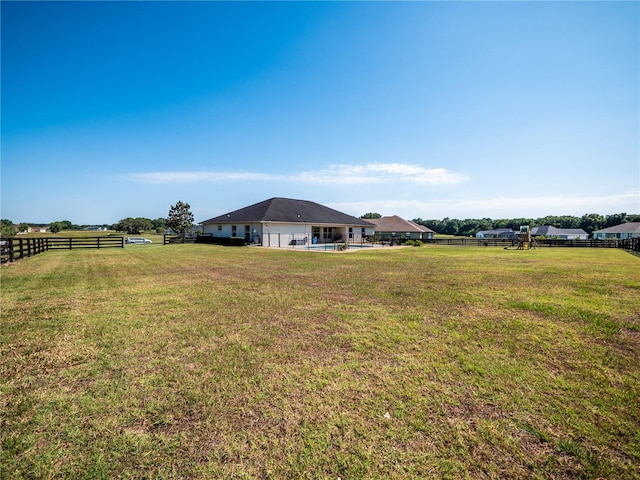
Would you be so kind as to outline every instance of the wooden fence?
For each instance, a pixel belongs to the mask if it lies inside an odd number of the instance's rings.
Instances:
[[[10,262],[51,250],[68,250],[82,248],[124,248],[124,238],[117,236],[103,236],[101,237],[71,237],[67,238],[57,237],[26,238],[18,237],[1,238],[1,263]],[[561,240],[553,239],[537,240],[533,246],[540,247],[578,247],[601,248],[619,248],[640,253],[640,238],[630,238],[621,240]],[[502,247],[506,248],[517,247],[517,242],[503,239],[450,238],[425,240],[425,243],[433,245],[470,246]],[[185,238],[165,235],[164,244],[179,242],[195,242],[196,238]]]
[[[618,241],[619,245],[619,247],[628,250],[638,253],[640,253],[640,238],[629,238],[627,239],[623,239]]]
[[[10,237],[1,239],[1,259],[2,263],[9,262],[28,257],[51,250],[67,250],[83,248],[124,248],[124,238],[117,236],[104,236],[102,237],[71,237],[67,238],[59,237]]]
[[[621,248],[632,249],[626,246],[625,240],[595,240],[591,239],[583,240],[542,239],[541,239],[534,241],[533,247],[579,247],[602,248]],[[503,247],[507,248],[512,247],[517,248],[518,240],[496,239],[458,238],[444,238],[442,239],[435,239],[425,240],[424,242],[430,244],[460,246],[472,246]],[[630,240],[636,240],[636,249],[638,239],[627,239]]]
[[[197,241],[197,237],[193,236],[169,235],[165,234],[163,237],[163,244],[165,245],[177,243],[194,243]]]

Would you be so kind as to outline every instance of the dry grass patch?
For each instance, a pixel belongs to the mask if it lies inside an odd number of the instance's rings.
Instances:
[[[621,251],[550,249],[521,252],[498,249],[426,247],[383,252],[365,251],[347,255],[190,245],[115,250],[51,252],[2,267],[2,478],[451,478],[639,478],[640,372],[638,359],[639,259]]]

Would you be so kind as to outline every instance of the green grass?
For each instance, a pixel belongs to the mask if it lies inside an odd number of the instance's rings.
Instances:
[[[128,246],[124,249],[52,251],[1,267],[1,478],[468,478],[640,478],[640,259],[622,251],[605,249],[541,249],[526,251],[480,248],[428,247],[342,253],[300,252],[254,248],[154,244]]]

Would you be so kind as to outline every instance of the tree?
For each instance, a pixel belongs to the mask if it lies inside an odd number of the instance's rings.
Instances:
[[[138,234],[145,230],[149,230],[153,229],[151,220],[142,217],[134,218],[129,217],[121,220],[116,226],[116,231],[123,231],[129,234]]]
[[[613,226],[619,225],[624,223],[628,221],[627,218],[627,214],[625,213],[619,213],[617,214],[607,215],[604,223],[603,228],[607,228]]]
[[[166,219],[164,218],[158,218],[154,220],[151,220],[153,230],[154,229],[158,233],[163,233],[166,223]]]
[[[381,218],[381,214],[372,212],[370,212],[361,216],[360,218],[365,219],[376,219]]]
[[[16,230],[14,224],[11,220],[5,219],[0,219],[0,236],[7,237],[12,237],[16,234]]]
[[[55,221],[57,222],[52,222],[50,225],[50,229],[51,233],[58,233],[61,229],[62,231],[62,226],[61,222]]]
[[[579,227],[589,234],[591,234],[596,230],[603,228],[605,223],[605,219],[602,215],[594,213],[590,213],[582,216],[580,220]]]
[[[193,224],[194,217],[190,210],[190,204],[179,201],[176,204],[171,206],[168,215],[166,222],[166,226],[173,230],[178,235],[184,236],[189,232]]]

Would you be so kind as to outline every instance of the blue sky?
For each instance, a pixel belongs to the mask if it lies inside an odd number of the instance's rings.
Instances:
[[[640,213],[640,2],[7,2],[1,2],[1,48],[1,216],[17,223],[68,220],[78,224],[114,223],[126,217],[163,218],[178,200],[190,203],[196,222],[276,196],[311,200],[357,216],[371,211],[410,219],[539,217],[549,215]]]

